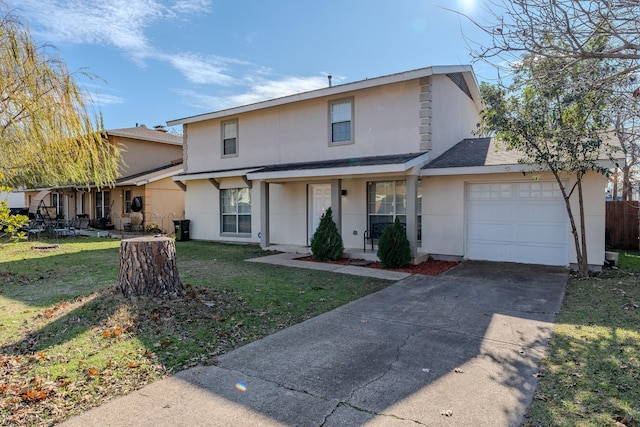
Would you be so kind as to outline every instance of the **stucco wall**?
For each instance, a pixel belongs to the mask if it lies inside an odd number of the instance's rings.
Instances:
[[[251,189],[252,216],[251,221],[251,236],[236,236],[228,234],[221,236],[220,211],[220,192],[208,180],[193,180],[187,182],[187,189],[185,193],[185,218],[190,220],[190,238],[197,240],[223,241],[247,243],[260,243],[258,235],[260,231],[260,192],[257,186]],[[220,180],[220,189],[245,187],[243,181],[237,178]]]
[[[432,149],[429,158],[434,159],[456,143],[466,138],[473,137],[473,133],[479,120],[479,112],[474,102],[463,92],[457,87],[449,77],[442,75],[433,76],[432,93],[433,110],[432,115]]]
[[[187,145],[188,173],[192,173],[285,163],[291,163],[416,152],[420,152],[420,87],[418,79],[341,94],[337,96],[314,99],[250,112],[238,115],[188,124]],[[477,122],[478,112],[473,101],[469,98],[445,76],[439,76],[432,88],[434,95],[432,112],[433,148],[435,153],[441,153],[465,137],[469,137]],[[354,129],[354,144],[329,145],[329,101],[352,97],[354,105],[353,125]],[[220,122],[233,119],[238,119],[238,157],[221,158],[221,137]]]
[[[465,257],[465,230],[466,226],[465,217],[465,182],[530,182],[532,176],[524,176],[520,173],[507,174],[422,177],[423,201],[423,234],[422,251],[433,254]],[[602,265],[604,260],[605,201],[603,191],[607,179],[595,172],[585,177],[584,184],[588,189],[585,193],[585,218],[587,222],[587,240],[589,263],[593,265]],[[574,241],[569,229],[568,233],[569,263],[576,263],[576,258]],[[573,196],[572,208],[577,219],[578,211],[577,196]],[[541,174],[539,179],[550,181],[554,178],[549,174]],[[570,180],[570,185],[576,181]]]
[[[120,176],[124,177],[151,170],[159,167],[169,165],[172,161],[183,158],[183,149],[181,145],[174,145],[115,136],[111,136],[113,142],[121,145],[123,162],[120,166]]]

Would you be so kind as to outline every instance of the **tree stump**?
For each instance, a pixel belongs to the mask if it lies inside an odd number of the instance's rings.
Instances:
[[[174,239],[166,237],[141,237],[122,240],[120,248],[119,289],[125,296],[138,295],[146,295],[160,297],[172,297],[184,294],[184,287],[179,277],[176,260]]]

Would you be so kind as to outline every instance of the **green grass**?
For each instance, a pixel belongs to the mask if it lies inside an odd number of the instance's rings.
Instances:
[[[527,414],[526,426],[640,426],[640,307],[640,255],[636,252],[621,252],[618,261],[619,269],[606,271],[594,277],[583,280],[570,279],[562,308],[557,318],[547,355],[542,364],[538,390]]]
[[[299,269],[244,261],[245,259],[268,255],[257,246],[216,244],[196,241],[176,242],[177,263],[181,279],[188,289],[184,298],[164,299],[138,297],[124,298],[116,288],[119,265],[119,240],[79,238],[58,240],[59,247],[49,249],[37,249],[38,242],[4,243],[0,245],[0,425],[50,425],[114,397],[131,391],[171,373],[198,364],[212,364],[220,354],[384,288],[392,282],[382,280]]]

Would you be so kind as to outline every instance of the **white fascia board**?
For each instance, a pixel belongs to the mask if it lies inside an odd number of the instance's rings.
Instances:
[[[243,176],[259,168],[252,168],[250,169],[245,169],[229,171],[221,172],[210,172],[189,174],[183,175],[173,176],[173,181],[180,181],[201,180],[213,178],[213,179],[222,178]]]
[[[106,131],[107,135],[112,136],[116,136],[121,137],[138,140],[153,142],[161,143],[171,145],[177,145],[175,146],[183,145],[183,141],[171,141],[164,139],[160,137],[156,137],[141,135],[137,135],[124,132],[112,131]]]
[[[380,77],[368,79],[346,84],[338,85],[264,101],[223,110],[169,121],[167,121],[167,126],[172,126],[197,122],[225,117],[277,106],[328,96],[333,96],[347,92],[411,80],[438,74],[461,73],[468,72],[473,74],[473,68],[469,65],[452,65],[450,66],[433,66]],[[474,87],[470,88],[475,95],[477,92],[477,81]]]
[[[508,173],[526,173],[540,171],[548,171],[548,169],[539,167],[541,165],[514,164],[509,165],[478,166],[468,167],[437,168],[431,169],[422,169],[420,176],[437,176],[460,175],[485,174]],[[600,167],[607,168],[614,168],[615,164],[609,160],[599,160],[595,163]]]
[[[179,171],[174,171],[168,172],[155,176],[138,181],[134,182],[136,186],[140,186],[153,182],[170,177],[171,177],[180,173],[182,173],[182,170],[177,170]]]
[[[393,173],[404,173],[409,169],[403,164],[388,164],[386,165],[358,166],[349,166],[337,168],[305,169],[270,172],[262,172],[248,173],[246,177],[250,180],[262,180],[291,179],[338,176],[348,176],[368,174]]]
[[[430,169],[422,169],[420,176],[437,176],[460,175],[485,174],[528,172],[539,170],[539,167],[531,165],[517,164],[512,165],[479,166],[467,167],[438,168]]]

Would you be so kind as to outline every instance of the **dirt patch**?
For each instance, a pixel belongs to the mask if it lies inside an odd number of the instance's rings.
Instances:
[[[433,275],[438,275],[458,265],[458,261],[445,261],[429,259],[428,260],[416,265],[408,265],[402,268],[386,269],[390,271],[404,272],[412,274]],[[341,265],[351,265],[377,269],[382,269],[380,262],[376,261],[374,262],[361,259],[342,258],[335,261],[317,261],[311,256],[296,258],[301,261],[322,262]]]

